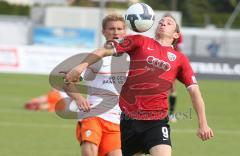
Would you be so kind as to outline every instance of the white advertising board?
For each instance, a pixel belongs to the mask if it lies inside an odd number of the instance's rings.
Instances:
[[[71,56],[75,55],[76,54],[85,52],[89,52],[93,49],[80,49],[72,48],[54,47],[32,46],[8,46],[0,45],[0,72],[26,73],[41,74],[48,74],[60,63]]]

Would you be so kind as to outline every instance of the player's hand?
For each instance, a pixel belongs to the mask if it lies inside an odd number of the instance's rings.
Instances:
[[[90,103],[82,96],[80,95],[74,98],[74,99],[79,109],[80,110],[85,112],[89,112],[91,108],[90,105]]]
[[[212,129],[207,125],[203,125],[205,126],[200,126],[197,132],[197,136],[203,141],[213,138],[214,135]]]
[[[77,71],[79,70],[73,69],[72,70],[66,73],[64,77],[64,82],[67,83],[72,83],[73,82],[74,83],[79,81],[80,79],[81,72]]]

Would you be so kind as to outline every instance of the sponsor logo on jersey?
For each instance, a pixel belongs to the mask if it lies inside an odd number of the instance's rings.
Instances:
[[[171,69],[171,65],[169,63],[162,60],[158,58],[156,58],[153,56],[148,56],[146,60],[148,64],[152,65],[152,66],[156,67],[165,71],[169,71]]]
[[[175,61],[176,57],[176,55],[170,52],[167,52],[168,59],[171,61]]]
[[[89,137],[91,134],[92,133],[91,130],[87,130],[85,133],[86,137]]]

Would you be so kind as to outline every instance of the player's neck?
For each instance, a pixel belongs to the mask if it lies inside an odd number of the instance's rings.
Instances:
[[[162,46],[172,46],[172,40],[170,39],[165,38],[161,38],[157,40]]]

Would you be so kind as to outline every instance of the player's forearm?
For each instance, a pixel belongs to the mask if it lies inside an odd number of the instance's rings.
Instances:
[[[198,86],[193,86],[188,89],[190,90],[188,90],[191,97],[192,103],[195,110],[197,114],[199,124],[199,128],[200,127],[207,125],[207,121],[205,111],[205,105],[202,97]]]
[[[78,91],[74,83],[70,83],[72,84],[64,84],[63,88],[67,95],[73,99],[76,100],[80,93],[81,96],[80,91]]]
[[[113,54],[113,50],[111,49],[101,48],[99,49],[98,49],[89,54],[82,62],[82,63],[75,67],[74,69],[80,72],[81,72],[89,66],[97,62],[103,58],[103,57],[112,55]]]
[[[112,49],[100,48],[102,49],[98,49],[94,51],[95,52],[89,54],[82,62],[67,73],[64,77],[65,84],[66,83],[76,82],[79,81],[80,76],[83,71],[89,66],[100,60],[101,58],[105,56],[112,55],[114,53]]]

